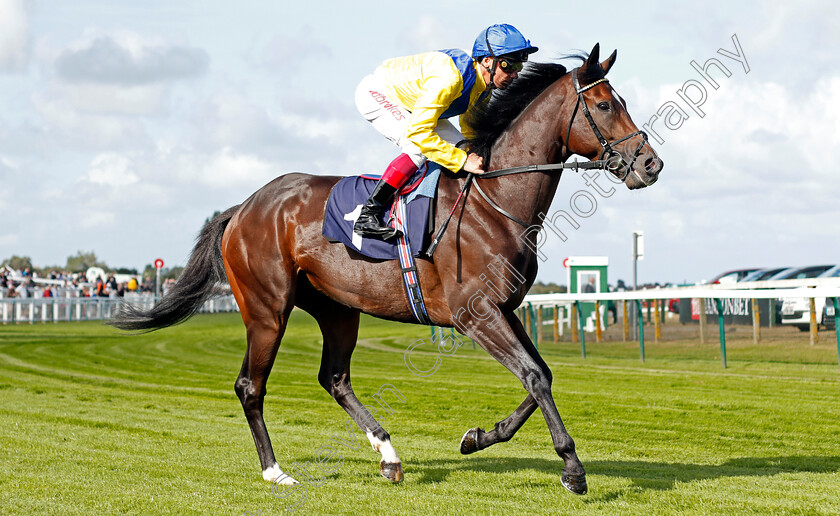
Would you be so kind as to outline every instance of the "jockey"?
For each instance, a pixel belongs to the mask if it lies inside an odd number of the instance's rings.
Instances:
[[[471,107],[487,100],[493,88],[505,89],[517,76],[529,54],[538,51],[512,24],[496,24],[482,31],[475,40],[471,56],[459,49],[448,49],[386,60],[374,72],[363,79],[356,90],[355,100],[358,110],[385,137],[400,147],[402,153],[390,163],[360,213],[353,230],[361,236],[388,240],[402,236],[398,230],[385,226],[379,219],[381,209],[420,166],[429,159],[454,172],[462,170],[475,174],[483,173],[484,163],[481,157],[455,147],[465,137],[446,118],[458,115],[461,129],[469,135],[470,131],[465,122],[465,114]]]

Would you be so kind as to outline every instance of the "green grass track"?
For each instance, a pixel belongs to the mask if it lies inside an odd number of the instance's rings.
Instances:
[[[372,396],[384,384],[393,384],[406,399],[403,404],[388,396],[394,414],[380,413],[405,466],[405,482],[395,486],[378,475],[378,457],[357,428],[358,450],[343,446],[330,437],[347,437],[346,415],[316,382],[322,346],[316,324],[306,314],[295,312],[270,377],[265,405],[266,420],[281,468],[305,464],[310,477],[299,490],[279,499],[261,476],[254,444],[233,387],[245,349],[244,330],[238,314],[198,316],[181,326],[141,336],[127,336],[97,322],[0,326],[0,514],[285,514],[294,503],[298,514],[840,514],[840,375],[831,338],[813,349],[803,342],[778,340],[756,347],[746,340],[730,342],[728,370],[721,367],[717,342],[700,346],[698,342],[646,343],[647,361],[641,364],[635,343],[588,344],[585,361],[576,345],[543,343],[539,347],[553,371],[555,399],[588,474],[589,494],[578,498],[560,486],[561,462],[555,453],[539,410],[511,441],[465,457],[457,449],[462,433],[474,426],[488,428],[507,415],[526,397],[517,379],[480,349],[464,346],[429,377],[414,376],[404,364],[404,350],[418,338],[428,338],[428,328],[363,318],[360,342],[353,358],[353,385],[362,402],[377,406]],[[337,451],[325,475],[312,466],[319,449],[331,443]],[[428,368],[436,361],[432,346],[424,345],[412,355],[417,367]]]

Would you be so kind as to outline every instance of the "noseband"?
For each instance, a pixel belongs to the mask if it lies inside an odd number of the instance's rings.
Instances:
[[[647,134],[642,131],[637,131],[611,142],[606,140],[595,123],[584,98],[582,93],[599,84],[609,82],[606,77],[600,79],[585,86],[581,87],[578,78],[578,67],[571,71],[573,83],[577,96],[577,101],[569,124],[565,141],[566,150],[568,149],[570,133],[578,110],[580,106],[593,132],[603,149],[597,160],[607,159],[607,170],[614,171],[621,169],[622,165],[626,165],[625,174],[619,178],[623,182],[631,170],[647,141]],[[613,145],[632,139],[637,136],[642,136],[642,141],[636,150],[630,163],[626,163],[620,153],[613,149]],[[618,158],[618,163],[612,166],[614,156]]]

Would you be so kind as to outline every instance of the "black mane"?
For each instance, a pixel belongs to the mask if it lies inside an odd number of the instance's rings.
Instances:
[[[474,132],[474,136],[469,142],[471,150],[484,158],[485,164],[489,162],[492,146],[497,139],[523,110],[529,104],[549,86],[567,73],[566,67],[556,63],[529,63],[509,87],[503,90],[493,90],[490,102],[480,106],[475,106],[468,114],[467,122]],[[582,67],[579,72],[580,84],[587,84],[603,77],[603,71],[599,65],[591,67]],[[587,57],[583,53],[563,57],[579,59],[585,63]],[[600,71],[600,76],[596,76]]]

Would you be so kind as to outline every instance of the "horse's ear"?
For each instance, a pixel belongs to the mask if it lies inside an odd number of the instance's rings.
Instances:
[[[615,62],[617,57],[617,50],[614,50],[612,54],[604,61],[600,65],[603,70],[605,75],[607,74]]]
[[[596,43],[593,48],[583,66],[586,67],[597,65],[599,61],[599,54],[600,44]]]

